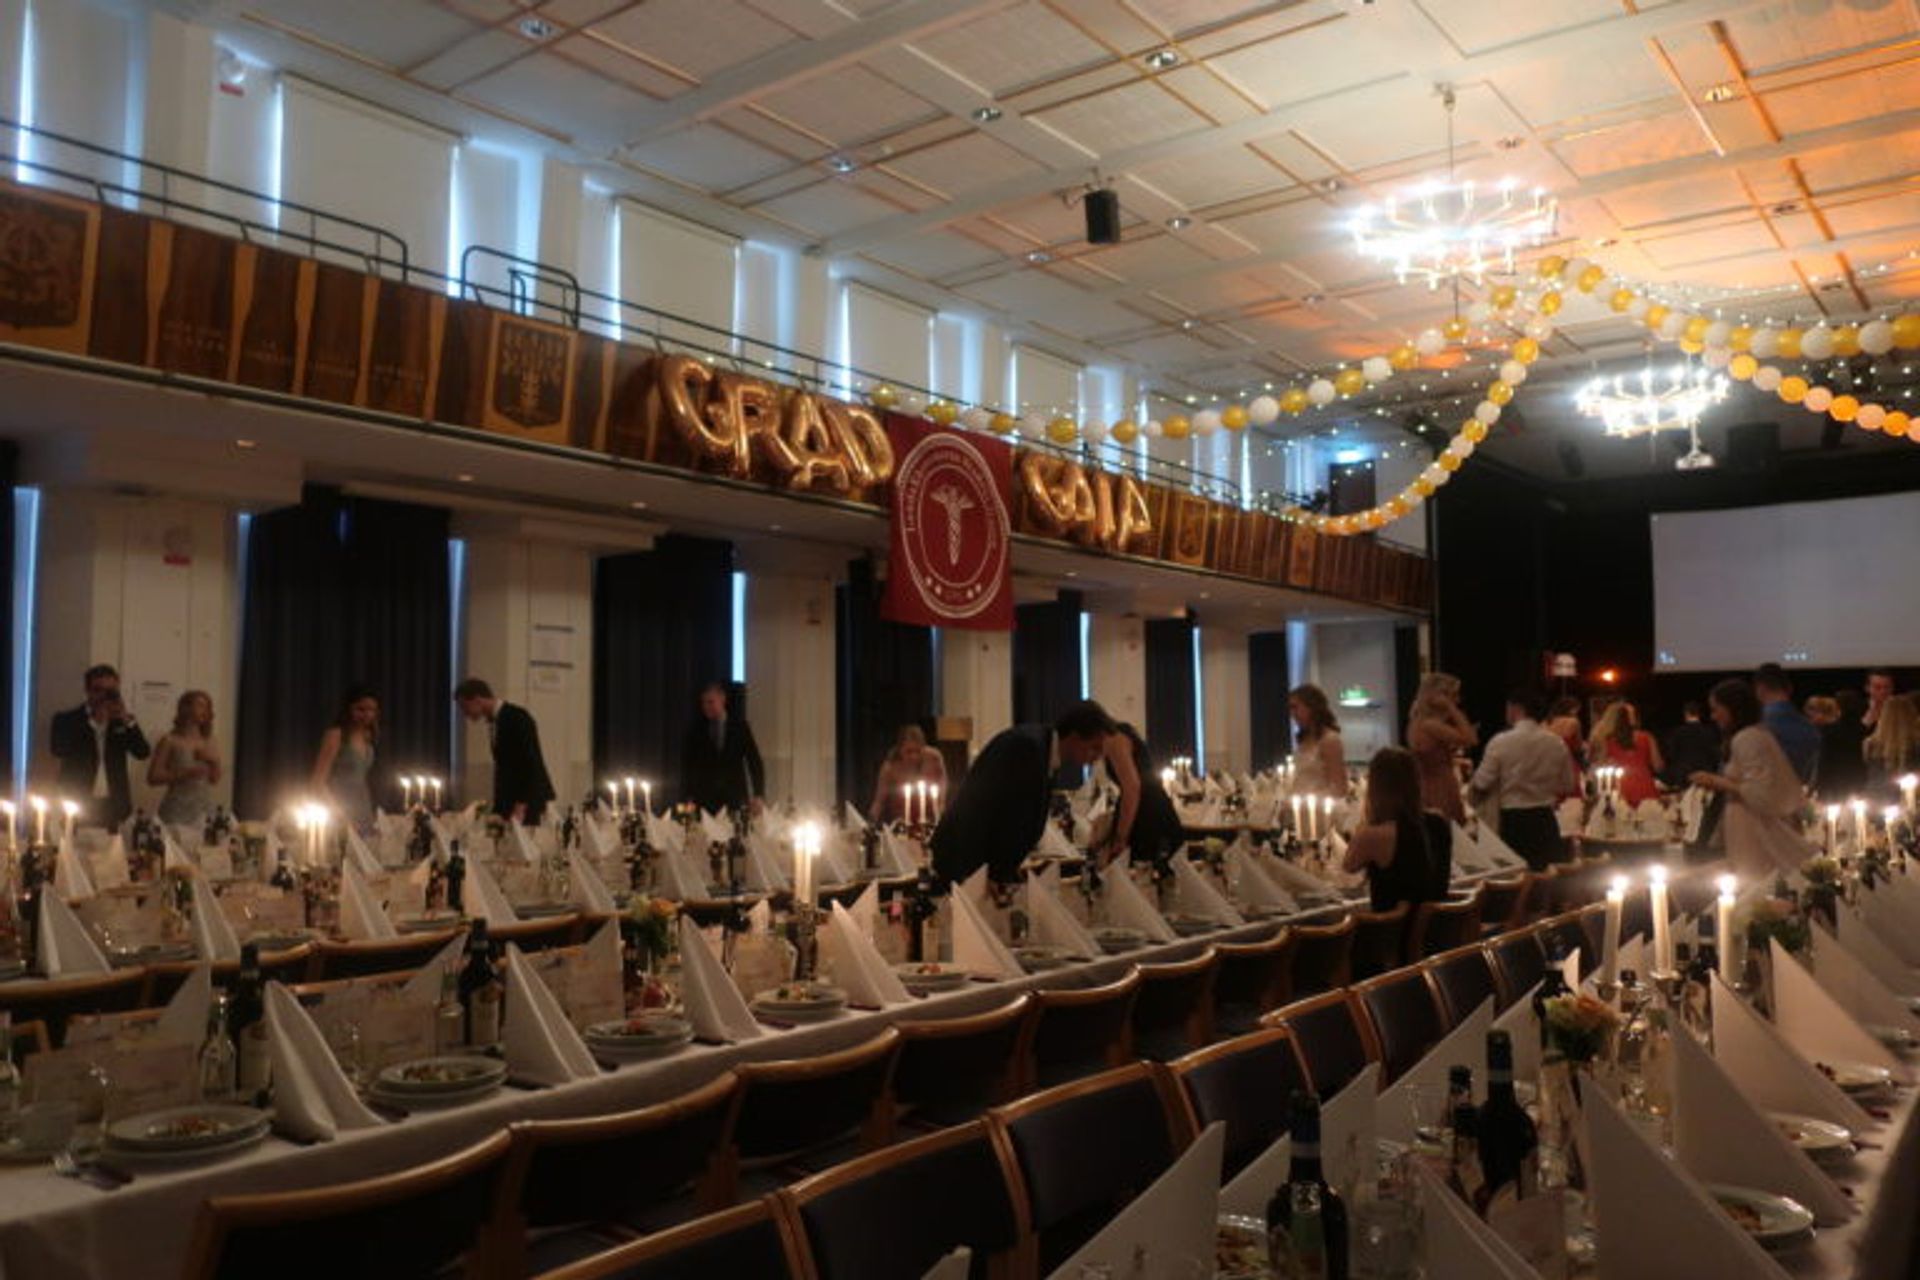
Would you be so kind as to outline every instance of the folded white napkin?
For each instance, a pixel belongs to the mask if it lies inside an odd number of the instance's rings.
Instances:
[[[1539,1273],[1456,1195],[1424,1161],[1413,1161],[1412,1165],[1422,1208],[1422,1228],[1419,1254],[1424,1280],[1538,1280]]]
[[[733,836],[734,824],[730,816],[723,813],[706,811],[701,814],[700,825],[709,840],[715,843],[726,843]]]
[[[615,899],[598,871],[578,849],[569,849],[567,855],[572,902],[589,912],[600,914],[611,914],[617,910]]]
[[[1808,1060],[1849,1061],[1887,1068],[1896,1080],[1910,1083],[1913,1075],[1904,1062],[1868,1031],[1808,973],[1796,957],[1772,941],[1773,1021],[1784,1039]]]
[[[466,872],[463,895],[463,908],[467,916],[486,919],[490,928],[515,924],[518,918],[514,908],[485,862],[477,857],[468,857],[466,861]]]
[[[197,869],[197,865],[183,850],[170,831],[162,827],[163,857],[163,871],[185,874],[193,874]]]
[[[857,845],[841,834],[826,828],[823,832],[820,848],[815,861],[814,881],[817,886],[852,884],[856,877],[852,868],[858,864]]]
[[[1027,910],[1034,940],[1042,944],[1066,948],[1071,954],[1090,959],[1102,953],[1089,932],[1069,910],[1057,893],[1058,871],[1050,867],[1054,874],[1029,874],[1025,886]]]
[[[986,866],[982,865],[962,880],[954,883],[949,891],[955,895],[964,895],[985,917],[990,899]]]
[[[850,802],[846,802],[843,806],[843,822],[846,829],[851,832],[857,833],[863,831],[867,824],[864,815]]]
[[[70,903],[94,898],[97,893],[92,877],[79,854],[71,837],[62,837],[59,843],[53,879],[54,894]]]
[[[1525,860],[1500,838],[1494,826],[1481,824],[1472,839],[1483,855],[1495,868],[1508,870],[1526,866]]]
[[[791,883],[768,847],[767,837],[757,833],[748,836],[745,842],[746,854],[744,872],[744,883],[747,888],[756,892],[770,893],[788,889]]]
[[[409,978],[403,988],[403,999],[437,1005],[441,994],[443,974],[449,971],[457,972],[463,963],[468,931],[461,929],[425,964]]]
[[[1755,1107],[1763,1111],[1803,1115],[1827,1120],[1857,1131],[1873,1122],[1870,1117],[1793,1048],[1773,1025],[1763,1019],[1714,974],[1711,979],[1711,1018],[1714,1031],[1713,1050],[1716,1061]]]
[[[39,897],[39,913],[37,930],[37,968],[49,979],[111,972],[105,956],[71,908],[56,892],[42,892]]]
[[[1841,902],[1838,906],[1837,924],[1839,941],[1886,989],[1898,996],[1906,998],[1920,996],[1920,970],[1909,964],[1884,943],[1861,912],[1851,904]]]
[[[1379,1095],[1376,1107],[1380,1137],[1410,1145],[1416,1137],[1413,1098],[1415,1088],[1445,1088],[1449,1083],[1449,1069],[1456,1064],[1471,1067],[1475,1081],[1485,1079],[1485,1037],[1493,1022],[1493,1001],[1489,997],[1403,1075]]]
[[[656,888],[659,895],[682,902],[710,897],[704,868],[696,865],[687,855],[662,848],[658,854]]]
[[[689,916],[682,914],[680,919],[683,1001],[696,1036],[709,1040],[727,1042],[756,1038],[763,1034],[763,1028],[754,1018],[739,990]]]
[[[1295,863],[1269,853],[1259,852],[1254,855],[1254,860],[1278,886],[1293,896],[1325,895],[1334,892],[1333,885],[1309,872]]]
[[[345,838],[345,854],[342,865],[350,864],[357,867],[363,877],[375,877],[382,874],[383,869],[358,832],[349,824],[344,828]]]
[[[1077,852],[1056,823],[1050,820],[1044,824],[1042,833],[1035,851],[1043,856],[1056,859],[1067,859],[1077,856]]]
[[[1298,905],[1242,843],[1237,842],[1226,850],[1230,878],[1237,884],[1239,897],[1246,906],[1266,911],[1296,912]]]
[[[850,907],[849,912],[869,938],[873,937],[880,920],[880,894],[878,882],[870,882]]]
[[[203,876],[190,877],[192,900],[192,932],[196,953],[203,961],[232,961],[239,959],[241,947],[231,923],[219,904],[210,882]]]
[[[970,1248],[962,1245],[942,1257],[934,1266],[924,1273],[922,1280],[967,1280],[971,1273],[971,1265],[972,1253]]]
[[[1452,833],[1452,863],[1455,873],[1476,873],[1491,870],[1494,864],[1489,854],[1460,823],[1451,823]]]
[[[1814,1212],[1819,1225],[1832,1226],[1852,1218],[1853,1205],[1830,1178],[1778,1130],[1772,1121],[1753,1106],[1692,1034],[1674,1035],[1674,1152],[1682,1164],[1700,1181],[1753,1187],[1794,1198]]]
[[[1186,856],[1177,854],[1173,859],[1176,887],[1176,899],[1182,911],[1226,926],[1236,926],[1245,924],[1244,918]]]
[[[1052,1280],[1074,1280],[1104,1268],[1114,1275],[1171,1276],[1211,1273],[1215,1251],[1216,1218],[1225,1135],[1224,1122],[1214,1122],[1154,1182],[1051,1275]]]
[[[1163,943],[1176,941],[1177,934],[1143,894],[1128,872],[1128,857],[1123,854],[1113,859],[1104,877],[1106,903],[1109,917],[1115,925],[1139,930],[1153,941]]]
[[[614,858],[620,851],[618,829],[614,823],[591,812],[583,817],[584,842],[592,858],[601,860]]]
[[[853,1003],[877,1006],[908,1003],[912,998],[898,976],[882,957],[860,924],[837,900],[831,907],[832,928],[825,933],[830,968],[838,984],[846,990]]]
[[[1541,1062],[1539,1021],[1534,1011],[1534,999],[1540,987],[1537,983],[1494,1020],[1494,1027],[1509,1032],[1513,1048],[1513,1071],[1515,1080],[1533,1080],[1539,1077]]]
[[[1590,1156],[1589,1189],[1596,1224],[1597,1280],[1646,1280],[1650,1277],[1686,1275],[1753,1278],[1786,1276],[1769,1254],[1690,1176],[1627,1120],[1603,1089],[1591,1089],[1586,1091],[1584,1111]]]
[[[662,816],[648,813],[643,816],[646,824],[648,842],[657,849],[668,851],[683,851],[685,842],[685,833],[679,825]]]
[[[1815,922],[1812,955],[1815,978],[1819,985],[1854,1018],[1864,1026],[1899,1028],[1920,1040],[1920,1019],[1915,1016],[1906,1000],[1883,984],[1870,968],[1821,924]]]
[[[517,945],[510,943],[506,949],[506,1002],[502,1032],[505,1059],[513,1079],[541,1085],[553,1085],[597,1077],[601,1072],[581,1037],[568,1020],[562,1007]]]
[[[502,861],[517,861],[528,866],[540,862],[539,852],[535,843],[533,830],[522,824],[508,819],[507,824],[509,838],[499,855]]]
[[[920,846],[917,842],[888,830],[883,830],[881,844],[881,861],[883,874],[892,877],[907,877],[917,875],[920,863]]]
[[[211,964],[203,961],[193,969],[162,1010],[154,1031],[155,1038],[199,1045],[205,1036],[212,1002]]]
[[[966,893],[956,891],[950,895],[952,914],[952,952],[954,963],[973,973],[992,978],[1018,978],[1023,971],[1006,946],[993,931],[976,905]]]
[[[1291,1141],[1289,1136],[1282,1136],[1247,1165],[1220,1191],[1218,1213],[1262,1218],[1275,1188],[1288,1179],[1291,1166]]]
[[[1361,1179],[1371,1179],[1377,1156],[1377,1128],[1376,1107],[1380,1066],[1370,1063],[1330,1100],[1324,1102],[1321,1108],[1321,1143],[1323,1168],[1329,1185],[1336,1186],[1358,1185]]]
[[[265,1015],[268,1032],[276,1127],[298,1139],[316,1141],[333,1139],[339,1131],[377,1126],[383,1122],[361,1102],[321,1033],[290,991],[278,982],[269,981],[265,990]]]
[[[359,866],[350,858],[343,862],[340,889],[340,932],[349,940],[383,940],[398,937],[398,932]]]

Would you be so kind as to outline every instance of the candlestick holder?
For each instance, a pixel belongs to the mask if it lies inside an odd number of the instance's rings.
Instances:
[[[789,939],[795,950],[795,977],[798,982],[818,980],[818,934],[820,911],[811,903],[796,901],[790,914],[788,933]]]
[[[941,886],[930,865],[923,861],[913,880],[903,891],[903,912],[908,928],[909,960],[917,964],[928,960],[925,927],[937,914]]]

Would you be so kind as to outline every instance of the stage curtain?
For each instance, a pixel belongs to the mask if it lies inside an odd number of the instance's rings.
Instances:
[[[1292,751],[1292,732],[1288,709],[1288,696],[1291,685],[1287,632],[1280,630],[1252,634],[1249,638],[1249,666],[1250,720],[1252,765],[1264,769],[1289,756]]]
[[[872,560],[864,558],[851,563],[847,581],[836,589],[836,769],[838,797],[864,811],[871,799],[881,765],[902,726],[914,723],[926,731],[931,745],[935,673],[931,628],[894,623],[879,617],[879,603],[884,585],[876,579]]]
[[[1013,717],[1016,724],[1049,723],[1081,697],[1082,675],[1080,632],[1083,598],[1079,592],[1062,591],[1054,601],[1017,606],[1013,651]]]
[[[1146,733],[1157,761],[1164,764],[1180,754],[1202,760],[1195,741],[1197,690],[1195,686],[1193,652],[1194,623],[1187,618],[1149,619],[1145,625],[1145,665]]]

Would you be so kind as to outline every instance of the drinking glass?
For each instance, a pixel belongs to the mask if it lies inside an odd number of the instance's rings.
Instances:
[[[362,1034],[357,1022],[351,1019],[342,1019],[335,1024],[329,1037],[329,1047],[349,1082],[357,1089],[365,1088],[367,1072]]]
[[[1414,1084],[1407,1089],[1408,1102],[1414,1127],[1414,1145],[1425,1153],[1442,1152],[1448,1150],[1451,1118],[1447,1113],[1448,1087],[1440,1084]]]

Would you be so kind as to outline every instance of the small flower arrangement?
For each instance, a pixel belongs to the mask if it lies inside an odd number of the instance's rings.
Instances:
[[[1811,940],[1811,928],[1798,903],[1789,895],[1758,900],[1754,905],[1746,927],[1748,946],[1763,953],[1770,941],[1776,941],[1789,953],[1800,954],[1807,949]]]
[[[1843,885],[1843,870],[1839,861],[1833,857],[1822,855],[1807,859],[1799,869],[1807,885],[1800,899],[1805,911],[1824,918],[1831,928],[1836,916],[1836,907]]]
[[[636,947],[642,950],[651,958],[658,959],[667,955],[671,947],[672,925],[678,913],[676,903],[664,898],[636,895],[630,900],[623,923],[623,932]]]
[[[1582,1064],[1590,1063],[1607,1048],[1620,1023],[1620,1015],[1611,1005],[1585,994],[1550,997],[1544,1004],[1544,1025],[1548,1044],[1570,1062]]]

